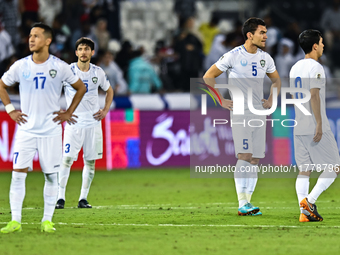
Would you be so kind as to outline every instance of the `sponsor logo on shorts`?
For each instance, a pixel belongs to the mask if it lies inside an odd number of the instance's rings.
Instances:
[[[60,167],[60,165],[55,165],[54,168]]]
[[[104,153],[98,153],[98,155],[102,155]]]

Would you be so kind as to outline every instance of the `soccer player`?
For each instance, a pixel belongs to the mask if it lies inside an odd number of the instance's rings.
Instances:
[[[73,161],[77,159],[79,151],[83,148],[83,152],[84,166],[83,171],[81,193],[79,199],[78,208],[92,208],[87,199],[91,183],[94,177],[95,169],[95,160],[102,158],[103,152],[103,141],[101,124],[101,120],[105,117],[108,112],[113,99],[113,90],[103,70],[99,67],[90,63],[91,58],[95,52],[94,50],[95,44],[90,38],[83,37],[77,40],[75,47],[75,52],[79,62],[70,64],[72,70],[82,79],[86,87],[86,93],[75,112],[78,117],[77,122],[74,126],[66,125],[64,135],[64,142],[63,161],[62,168],[59,175],[59,189],[58,200],[56,205],[56,209],[63,209],[65,204],[65,197],[66,187]],[[71,85],[65,82],[65,93],[67,105],[70,104],[76,92]],[[106,91],[105,107],[101,110],[98,101],[98,87]]]
[[[71,124],[75,122],[73,113],[86,91],[84,84],[66,63],[54,56],[49,54],[49,47],[53,38],[53,30],[48,26],[41,23],[36,23],[31,30],[29,37],[29,49],[33,54],[15,62],[0,80],[0,97],[9,115],[19,126],[15,136],[13,162],[13,169],[10,190],[10,203],[12,219],[7,225],[1,229],[1,233],[9,233],[22,230],[21,223],[22,206],[25,195],[25,181],[28,170],[32,168],[32,164],[36,151],[38,152],[40,164],[45,177],[44,196],[44,214],[41,225],[41,232],[55,232],[52,221],[58,190],[58,184],[57,175],[60,169],[62,161],[62,129],[60,124],[65,121]],[[76,91],[74,99],[65,113],[60,110],[59,100],[61,95],[63,81],[69,82]],[[10,101],[6,88],[19,82],[21,111],[15,110]]]
[[[247,124],[250,119],[261,119],[265,122],[265,116],[258,116],[251,113],[247,105],[248,88],[252,88],[253,92],[252,97],[255,109],[261,110],[272,107],[273,97],[273,89],[276,88],[278,94],[281,87],[281,82],[272,57],[261,49],[265,47],[267,29],[263,20],[258,18],[250,18],[243,24],[243,34],[245,38],[245,43],[224,54],[205,74],[203,78],[208,85],[215,87],[215,78],[227,71],[229,72],[228,83],[238,87],[243,93],[245,101],[245,115],[232,115],[233,101],[224,99],[219,91],[217,92],[222,100],[221,106],[231,111],[231,120],[235,123],[245,123],[245,124],[232,125],[232,132],[235,150],[235,154],[238,159],[234,176],[237,195],[239,203],[238,215],[263,215],[260,211],[259,207],[255,207],[250,203],[257,181],[257,176],[258,166],[260,159],[265,157],[265,152],[266,126],[258,127],[251,127]],[[273,83],[271,87],[271,92],[268,99],[263,99],[263,81],[266,74]],[[251,170],[246,173],[246,169]]]
[[[294,138],[295,158],[300,171],[296,182],[296,190],[301,212],[299,222],[322,221],[323,219],[318,212],[315,203],[319,196],[333,183],[339,172],[339,167],[340,159],[337,145],[326,114],[325,93],[325,88],[326,82],[324,68],[316,61],[322,56],[324,47],[322,35],[318,30],[306,30],[300,34],[298,40],[299,44],[305,53],[305,58],[299,61],[291,68],[290,75],[290,88],[302,88],[310,91],[311,97],[310,101],[302,105],[312,114],[307,115],[295,107],[295,117],[297,124],[294,128]],[[309,177],[312,170],[325,170],[319,177],[316,184],[309,194]],[[293,97],[300,100],[303,96],[303,93],[294,93]]]

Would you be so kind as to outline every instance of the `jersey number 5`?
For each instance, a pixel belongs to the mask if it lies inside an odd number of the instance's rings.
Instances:
[[[252,65],[252,74],[253,76],[257,76],[257,72],[256,65]]]

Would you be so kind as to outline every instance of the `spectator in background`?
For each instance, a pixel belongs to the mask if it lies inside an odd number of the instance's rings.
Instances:
[[[152,66],[142,56],[144,51],[142,47],[132,53],[132,58],[129,65],[128,72],[128,77],[129,89],[131,93],[139,93],[143,94],[150,93],[160,90],[162,87],[162,83]]]
[[[234,37],[237,42],[237,45],[242,45],[245,41],[242,30],[243,24],[244,23],[239,20],[236,20],[234,24],[235,29],[230,33],[228,35],[232,37]]]
[[[18,4],[16,0],[4,0],[0,1],[0,16],[2,16],[2,23],[6,30],[10,36],[12,44],[16,47],[19,43],[20,42],[20,38],[17,24],[18,18],[17,16],[18,12]]]
[[[10,58],[14,55],[15,51],[11,41],[11,37],[8,32],[4,29],[1,23],[0,24],[0,76],[5,72],[10,61]]]
[[[72,31],[76,30],[77,28],[81,26],[81,24],[80,20],[81,16],[84,12],[84,8],[82,5],[82,0],[73,0],[71,1],[64,1],[62,13],[63,15],[64,21],[70,29]]]
[[[55,19],[53,23],[52,29],[53,29],[55,36],[55,38],[53,42],[50,47],[50,49],[51,53],[55,55],[59,58],[65,59],[66,58],[62,56],[62,53],[67,51],[71,48],[69,48],[69,43],[71,35],[71,31],[68,26],[64,23],[63,15],[59,14]]]
[[[105,72],[114,91],[115,96],[116,95],[126,95],[128,92],[128,86],[123,76],[123,72],[122,71],[119,67],[114,61],[114,53],[109,51],[106,51],[102,57],[100,62],[99,65],[104,71]]]
[[[267,30],[267,34],[268,38],[266,41],[266,45],[265,47],[267,52],[273,57],[275,56],[277,52],[276,51],[277,45],[281,35],[280,36],[280,31],[277,27],[273,26],[272,19],[270,15],[268,15],[264,17],[264,21],[266,25]]]
[[[205,59],[204,64],[204,69],[207,70],[224,54],[231,50],[235,47],[239,45],[238,42],[237,36],[235,33],[231,33],[227,35],[223,35],[221,34],[216,36],[212,45],[212,46],[211,50],[209,54]],[[223,73],[220,77],[223,75],[225,77],[227,76],[227,72],[223,72]]]
[[[73,49],[76,42],[79,38],[83,37],[87,37],[94,41],[95,45],[95,53],[93,56],[93,62],[95,62],[95,58],[97,54],[98,48],[98,41],[96,35],[92,32],[91,27],[91,26],[88,15],[82,15],[81,20],[81,27],[74,31],[73,32],[71,38],[70,44],[70,48]]]
[[[324,36],[325,40],[326,48],[329,53],[330,59],[332,63],[332,66],[340,67],[340,61],[338,55],[339,57],[340,51],[340,0],[333,0],[333,2],[332,7],[325,10],[322,16],[321,21],[321,26],[324,31]]]
[[[199,30],[202,35],[203,39],[203,52],[206,57],[209,53],[211,49],[211,47],[215,37],[219,32],[218,26],[219,22],[219,18],[215,16],[213,16],[210,21],[209,23],[204,23],[200,26]]]
[[[174,9],[174,11],[177,15],[179,19],[187,19],[188,17],[192,17],[196,15],[196,0],[175,0]]]
[[[284,32],[284,37],[290,39],[294,44],[294,50],[293,54],[297,59],[296,61],[300,59],[304,58],[304,53],[301,48],[299,44],[297,39],[302,31],[301,30],[299,25],[298,22],[294,21],[294,22],[289,23],[287,27],[285,34]],[[297,57],[300,56],[302,57]]]
[[[104,19],[99,19],[96,24],[96,26],[94,30],[94,33],[98,40],[98,46],[99,50],[106,51],[108,46],[108,43],[110,39],[110,35],[108,31],[107,30],[107,21]]]
[[[332,49],[334,41],[339,41],[340,35],[340,0],[333,0],[333,3],[331,8],[327,8],[324,12],[321,19],[321,26],[324,31],[324,33],[328,48],[330,50]]]
[[[191,32],[194,26],[194,20],[191,16],[190,18],[184,19],[181,20],[181,29],[178,36],[175,37],[174,42],[174,48],[175,52],[179,58],[178,61],[180,73],[178,80],[174,82],[178,89],[185,91],[190,91],[190,78],[195,78],[199,77],[199,71],[201,70],[202,66],[203,53],[202,52],[202,44],[198,38]]]
[[[130,42],[128,41],[124,41],[122,45],[122,47],[120,51],[118,52],[115,60],[116,62],[123,72],[125,80],[126,78],[127,80],[127,75],[129,64],[131,58],[132,50],[132,46]]]
[[[22,17],[21,24],[22,34],[26,36],[27,35],[29,34],[33,24],[39,21],[38,15],[39,5],[38,0],[19,0],[19,7]],[[27,40],[23,43],[27,44]]]
[[[39,0],[39,15],[41,20],[45,23],[51,27],[56,16],[61,12],[62,8],[62,0]]]
[[[294,47],[294,42],[287,38],[282,38],[279,43],[278,46],[278,53],[275,58],[276,68],[281,78],[289,78],[289,74],[291,67],[295,64],[296,60],[294,56],[293,57]],[[289,85],[284,83],[281,85],[286,87]]]

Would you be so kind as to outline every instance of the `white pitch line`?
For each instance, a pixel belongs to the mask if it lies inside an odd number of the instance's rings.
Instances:
[[[224,203],[219,202],[215,203],[202,203],[204,204],[189,203],[181,204],[184,206],[177,206],[182,203],[174,204],[148,204],[144,205],[140,204],[128,205],[117,205],[97,206],[93,206],[94,209],[106,209],[110,208],[115,209],[133,209],[137,210],[142,209],[140,210],[147,209],[159,209],[161,206],[163,210],[167,210],[169,208],[173,210],[188,209],[209,209],[207,207],[211,207],[215,206],[222,209],[238,209],[237,203],[233,202],[226,202]],[[255,204],[292,204],[297,202],[289,201],[291,202],[285,201],[287,202],[259,202]],[[279,207],[274,206],[272,207],[261,207],[261,209],[293,209],[297,207]],[[43,207],[26,207],[22,209],[25,210],[43,209]],[[322,207],[325,209],[340,209],[340,207]],[[318,204],[323,203],[332,203],[332,201],[318,201]],[[74,209],[78,207],[65,207],[65,209]],[[9,208],[2,207],[0,210],[9,210]],[[227,205],[233,205],[231,206],[225,206]]]
[[[126,226],[149,227],[224,227],[222,228],[235,227],[254,228],[258,227],[265,228],[340,228],[340,226],[327,226],[314,224],[312,225],[302,225],[298,226],[294,225],[253,225],[231,224],[225,224],[221,225],[211,224],[145,224],[125,223],[127,224],[118,223],[104,224],[100,223],[96,224],[96,223],[91,224],[85,223],[70,223],[58,222],[54,224],[63,225],[69,225],[92,226]],[[26,225],[33,225],[42,224],[40,223],[30,223],[24,222],[21,224]],[[5,225],[9,222],[0,222],[1,225]]]

